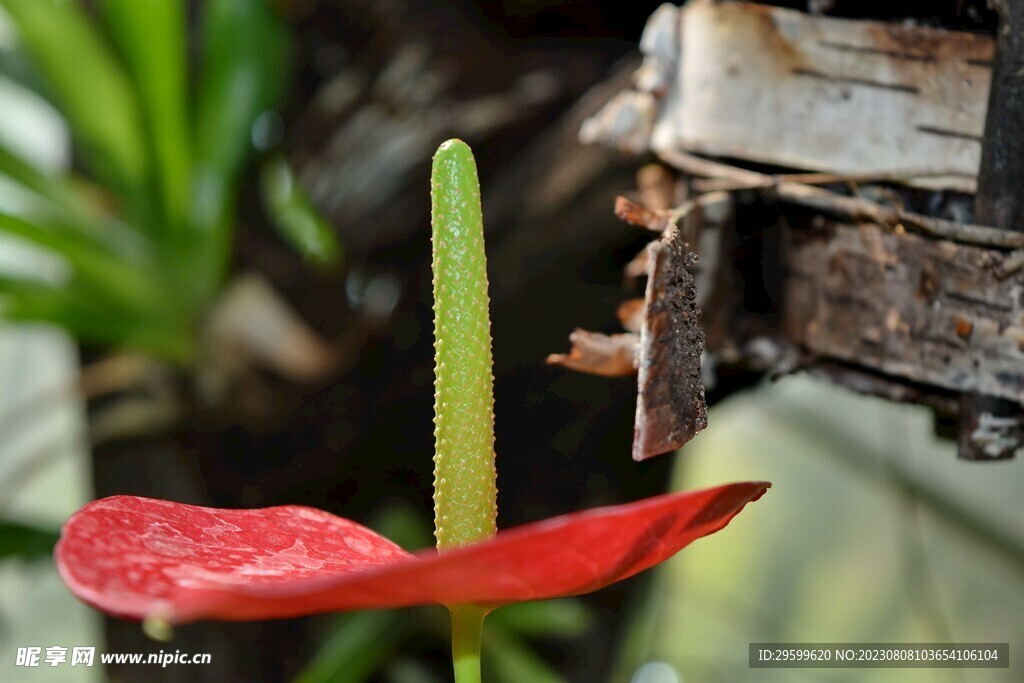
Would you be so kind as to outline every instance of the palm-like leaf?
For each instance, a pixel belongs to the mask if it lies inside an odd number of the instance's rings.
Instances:
[[[9,319],[55,323],[87,342],[132,347],[181,363],[194,357],[194,328],[223,281],[234,220],[234,199],[252,147],[251,128],[261,112],[273,107],[282,86],[289,36],[265,0],[207,0],[201,19],[199,61],[194,70],[188,65],[185,5],[178,0],[99,0],[96,22],[77,3],[58,0],[0,0],[13,22],[23,49],[49,97],[67,120],[73,134],[75,150],[91,177],[86,183],[72,181],[65,175],[44,173],[14,153],[0,146],[0,175],[29,199],[26,210],[4,209],[0,214],[0,232],[62,257],[72,274],[64,284],[47,284],[6,275],[0,278],[3,315]],[[187,76],[195,71],[198,82],[191,88]]]

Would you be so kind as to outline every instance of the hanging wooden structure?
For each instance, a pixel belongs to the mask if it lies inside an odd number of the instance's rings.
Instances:
[[[714,386],[717,368],[736,366],[777,374],[806,370],[860,392],[931,405],[942,415],[961,417],[961,454],[976,459],[1010,457],[1021,442],[1021,405],[1024,401],[1024,232],[1024,217],[1007,211],[997,220],[979,210],[983,225],[973,223],[973,194],[984,195],[978,173],[992,153],[984,145],[1001,122],[986,121],[987,103],[996,99],[993,65],[1008,54],[991,36],[904,24],[831,18],[752,3],[694,0],[682,7],[665,4],[649,20],[640,45],[644,61],[631,84],[582,125],[581,141],[615,146],[630,154],[653,153],[675,176],[672,200],[684,202],[676,209],[648,205],[642,196],[619,199],[615,212],[630,222],[666,233],[654,251],[683,240],[695,254],[696,292],[684,294],[673,307],[684,312],[688,301],[698,301],[703,314],[703,356],[703,385],[676,381],[672,401],[656,382],[664,377],[691,376],[692,348],[679,353],[648,329],[674,295],[657,276],[656,259],[647,254],[648,291],[633,349],[640,387],[634,457],[642,459],[683,446],[705,423],[703,391]],[[675,416],[665,419],[666,406],[674,406]]]

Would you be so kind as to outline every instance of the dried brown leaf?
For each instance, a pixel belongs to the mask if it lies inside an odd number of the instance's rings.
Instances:
[[[636,333],[640,333],[642,328],[645,309],[645,300],[642,298],[636,298],[627,300],[621,303],[617,310],[617,316],[623,328],[630,332]]]
[[[550,354],[545,361],[552,365],[558,365],[573,370],[601,376],[612,377],[630,376],[637,372],[635,364],[641,338],[636,334],[620,334],[608,335],[592,332],[577,328],[570,336],[571,350],[568,354]]]
[[[674,199],[676,184],[675,175],[670,169],[661,164],[647,164],[637,172],[637,184],[640,195],[640,204],[654,211],[667,211],[675,205]]]
[[[616,198],[614,213],[617,217],[626,222],[656,232],[661,233],[669,226],[669,217],[667,212],[651,210],[622,196]]]

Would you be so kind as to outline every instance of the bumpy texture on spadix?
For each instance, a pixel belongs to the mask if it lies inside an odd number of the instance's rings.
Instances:
[[[208,619],[240,621],[291,617],[322,612],[417,605],[473,603],[488,606],[592,592],[657,564],[696,539],[719,530],[748,503],[761,497],[768,483],[739,483],[700,491],[662,495],[631,504],[579,512],[508,530],[486,541],[441,553],[431,550],[413,556],[365,527],[322,511],[295,505],[255,510],[222,510],[129,496],[107,498],[88,504],[67,521],[55,553],[59,573],[74,595],[107,613],[137,619],[154,617],[177,623]]]
[[[431,177],[435,356],[435,466],[434,477],[435,530],[438,548],[443,550],[488,538],[496,534],[496,479],[493,424],[493,385],[489,305],[480,192],[475,163],[470,147],[460,140],[449,140],[441,145],[434,157]]]

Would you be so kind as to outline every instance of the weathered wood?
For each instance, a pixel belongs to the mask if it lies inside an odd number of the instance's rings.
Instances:
[[[596,375],[615,375],[621,372],[608,372],[609,368],[625,369],[621,359],[625,351],[633,361],[638,387],[632,454],[637,462],[681,448],[708,424],[705,384],[714,382],[713,370],[703,368],[705,331],[701,324],[702,310],[715,307],[721,300],[709,301],[709,293],[723,291],[719,277],[724,273],[716,268],[722,224],[731,218],[733,198],[728,192],[710,192],[684,201],[674,209],[648,207],[621,196],[616,198],[615,213],[621,220],[660,234],[625,267],[626,278],[647,277],[644,299],[629,299],[620,305],[616,314],[623,327],[633,334],[604,335],[577,330],[570,338],[573,347],[569,354],[550,354],[548,363]],[[644,176],[669,174],[666,168],[655,173],[649,166],[638,173],[637,182],[643,188]],[[682,197],[687,194],[678,187],[667,193],[663,187],[655,199],[662,201],[665,195]],[[689,243],[696,244],[703,260],[699,262]]]
[[[694,175],[733,183],[748,189],[758,189],[785,201],[815,209],[831,215],[893,227],[902,226],[939,238],[967,244],[1004,249],[1021,249],[1024,245],[1024,232],[998,229],[990,226],[955,222],[883,205],[863,197],[841,195],[826,189],[785,179],[790,176],[773,176],[679,151],[668,151],[661,154],[662,160],[678,169]],[[1012,263],[1007,262],[1003,270],[1010,272],[1024,266],[1019,258]]]
[[[1024,277],[1021,273],[1002,280],[995,274],[1004,256],[993,251],[889,231],[867,224],[857,226],[828,222],[820,232],[791,227],[785,231],[788,242],[783,332],[788,339],[812,352],[927,385],[1000,397],[1018,403],[1024,402]]]
[[[975,212],[980,222],[1001,228],[1020,231],[1024,230],[1024,103],[1024,0],[1000,0],[994,4],[1000,11],[1000,24],[991,93],[989,98],[984,133],[985,141],[981,156]]]
[[[690,211],[685,216],[694,220],[679,227],[700,253],[697,294],[712,363],[704,372],[704,383],[712,387],[715,366],[737,366],[780,375],[801,369],[859,391],[900,401],[923,403],[948,416],[959,412],[958,393],[977,392],[1024,404],[1024,272],[1021,252],[985,247],[912,233],[883,207],[857,198],[841,198],[875,207],[887,224],[841,222],[836,215],[859,220],[873,212],[826,204],[827,214],[818,213],[819,202],[795,202],[780,226],[747,222],[722,230],[723,218]],[[755,269],[785,272],[777,319],[744,310],[743,293],[764,276]],[[785,249],[764,253],[760,264],[739,261],[738,228],[748,236],[781,230]],[[650,229],[672,229],[668,218],[680,210],[654,211],[620,197],[615,201],[618,217]],[[742,181],[759,174],[687,155],[701,172]],[[985,226],[960,226],[949,234],[971,241],[977,235],[962,228],[1019,237],[1021,233],[1001,232]],[[680,363],[671,353],[656,359],[646,352],[640,366]],[[990,416],[975,421],[985,435],[993,435],[1001,423]],[[652,269],[652,252],[646,249],[630,268]],[[708,194],[684,202],[683,206],[716,206]],[[721,206],[732,216],[730,193],[717,192],[727,199]],[[654,279],[654,289],[647,295],[655,299],[665,286]],[[650,423],[652,412],[643,412]]]
[[[701,381],[701,359],[704,343],[694,279],[690,272],[697,260],[683,240],[679,231],[673,228],[661,239],[649,245],[648,280],[645,297],[646,309],[641,330],[640,351],[638,366],[638,391],[632,459],[639,461],[680,448],[707,425],[707,418],[704,387]]]
[[[708,425],[701,365],[705,341],[694,275],[697,258],[683,239],[681,231],[672,222],[661,237],[646,246],[645,273],[648,279],[644,299],[632,299],[621,304],[616,315],[628,333],[609,335],[577,329],[570,335],[571,351],[567,354],[549,354],[547,363],[590,374],[612,377],[637,374],[638,387],[632,455],[634,460],[640,461],[678,449]],[[647,228],[641,217],[662,214],[631,203],[620,196],[615,205],[620,208],[627,204],[636,209],[640,217],[628,213],[619,217],[628,221],[634,219]]]
[[[935,387],[903,381],[878,373],[874,373],[856,365],[831,361],[818,361],[799,368],[809,375],[827,380],[841,385],[858,393],[903,403],[914,403],[928,406],[943,416],[957,415],[959,411],[959,401],[957,395],[953,392],[936,391]]]
[[[974,191],[990,80],[993,42],[989,36],[900,24],[827,18],[759,4],[695,0],[678,9],[663,5],[651,18],[640,46],[647,58],[636,78],[635,89],[625,92],[580,131],[584,141],[611,141],[632,152],[649,149],[661,153],[684,150],[748,159],[783,166],[854,175],[883,174],[920,187]]]
[[[999,11],[1000,20],[986,120],[975,204],[976,220],[1007,230],[1021,230],[1024,226],[1024,193],[1020,187],[1024,175],[1024,0],[1003,0],[994,4]],[[960,457],[973,460],[1000,459],[1011,458],[1024,443],[1024,413],[1019,406],[987,396],[965,394],[961,401],[961,419],[958,443]]]
[[[1024,401],[1024,191],[1024,0],[993,1],[1000,16],[998,51],[992,37],[901,24],[833,19],[749,3],[693,0],[680,9],[664,4],[650,19],[640,46],[646,58],[633,83],[581,128],[582,141],[607,143],[632,152],[652,151],[683,174],[686,189],[699,193],[675,212],[620,200],[615,213],[638,225],[662,231],[682,220],[700,226],[704,216],[687,217],[684,210],[702,203],[707,193],[750,190],[791,204],[781,222],[772,209],[749,212],[732,229],[711,231],[704,239],[685,234],[714,265],[697,284],[710,358],[704,379],[714,381],[713,367],[731,366],[784,374],[800,368],[862,392],[931,405],[944,414],[961,414],[961,449],[989,458],[1010,455],[1024,438],[1021,405]],[[973,223],[957,222],[879,202],[861,188],[873,182],[979,193]],[[813,171],[772,176],[694,153]],[[635,277],[652,259],[646,255],[629,264],[628,274]],[[815,185],[846,184],[849,194]],[[780,229],[785,249],[775,249]]]

